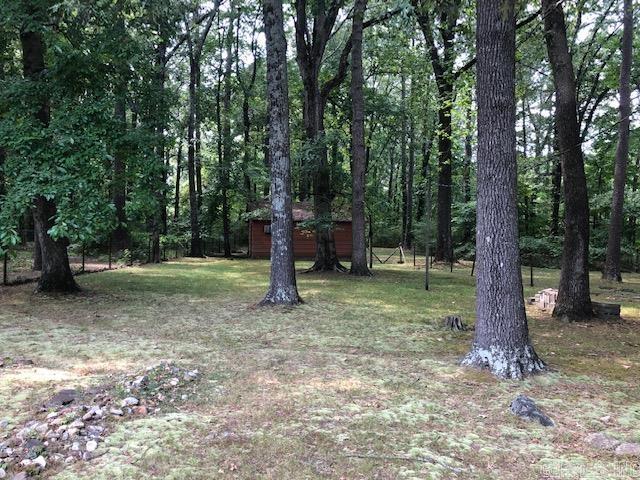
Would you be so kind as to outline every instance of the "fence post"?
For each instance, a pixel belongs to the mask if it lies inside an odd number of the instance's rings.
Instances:
[[[530,265],[530,286],[533,287],[534,285],[534,281],[533,264],[531,256],[529,261]]]
[[[108,247],[108,268],[109,270],[112,269],[112,237],[110,234],[109,238]]]
[[[83,274],[85,271],[85,245],[83,242],[82,247],[82,265],[81,270]]]

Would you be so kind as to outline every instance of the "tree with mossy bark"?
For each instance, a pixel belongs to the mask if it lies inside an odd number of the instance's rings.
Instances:
[[[269,290],[260,305],[294,305],[301,302],[297,289],[293,245],[293,227],[290,146],[288,88],[287,62],[286,57],[287,46],[284,32],[282,0],[265,0],[263,4],[267,54],[267,81],[269,144],[269,157],[271,168],[271,268]]]
[[[479,0],[477,6],[477,30],[476,35],[477,57],[478,147],[477,158],[477,225],[476,250],[478,268],[476,304],[477,316],[474,342],[471,350],[463,360],[462,365],[487,369],[500,378],[521,378],[545,370],[545,365],[538,357],[530,342],[524,304],[518,241],[516,136],[515,65],[515,0]]]

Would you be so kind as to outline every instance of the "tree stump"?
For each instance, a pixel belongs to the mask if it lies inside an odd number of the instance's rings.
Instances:
[[[443,318],[443,323],[445,328],[452,331],[466,331],[467,329],[466,325],[462,321],[461,317],[456,315],[450,315]]]

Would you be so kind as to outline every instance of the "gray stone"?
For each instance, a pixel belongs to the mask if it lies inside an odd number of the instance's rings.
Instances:
[[[25,472],[19,472],[12,477],[12,480],[27,480],[28,478],[27,473]]]
[[[587,436],[584,441],[593,448],[600,450],[611,451],[615,450],[621,442],[601,432],[592,433]]]
[[[539,410],[533,399],[521,394],[516,397],[512,402],[510,408],[512,413],[527,420],[539,422],[542,426],[554,426],[554,422],[545,414]]]
[[[615,454],[619,456],[636,456],[640,457],[640,444],[636,443],[625,443],[620,444],[615,450]]]
[[[47,402],[46,406],[64,406],[73,403],[79,396],[79,392],[74,389],[63,389],[55,395]]]
[[[111,407],[110,412],[111,414],[117,416],[123,416],[124,414],[123,410],[122,409],[112,408]]]
[[[6,476],[6,471],[2,468],[0,468],[0,479],[4,479]]]
[[[87,442],[86,447],[86,451],[88,452],[92,452],[96,450],[98,445],[96,441],[95,440],[91,440]]]

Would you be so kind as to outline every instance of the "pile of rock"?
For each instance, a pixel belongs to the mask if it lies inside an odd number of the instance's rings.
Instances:
[[[0,429],[0,479],[6,478],[10,471],[15,475],[8,478],[26,478],[37,475],[50,466],[67,464],[82,460],[87,461],[99,456],[98,448],[115,423],[126,417],[143,416],[160,412],[163,403],[173,403],[186,400],[195,389],[194,381],[199,378],[198,370],[186,370],[167,361],[146,370],[144,374],[125,377],[111,385],[82,391],[68,389],[60,391],[40,408],[33,419],[20,426],[4,432]],[[8,422],[4,421],[4,428],[8,429]]]

